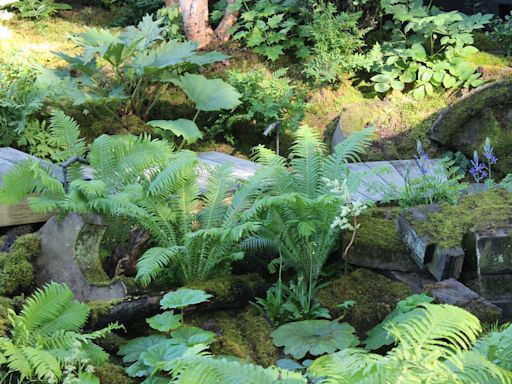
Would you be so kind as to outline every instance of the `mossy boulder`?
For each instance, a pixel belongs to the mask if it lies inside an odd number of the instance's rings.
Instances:
[[[40,252],[40,242],[39,237],[35,234],[27,234],[18,237],[12,246],[9,252],[4,252],[0,253],[0,294],[5,295],[11,295],[29,287],[33,280],[34,276],[34,271],[31,262],[32,258]]]
[[[352,325],[358,332],[363,333],[372,328],[384,319],[395,307],[398,302],[412,294],[410,288],[401,283],[392,281],[384,276],[365,269],[359,269],[346,276],[340,277],[331,282],[328,286],[320,290],[317,295],[317,299],[320,304],[328,309],[333,317],[337,317],[343,314],[337,306],[345,301],[352,300],[357,303],[348,309],[345,317],[343,320]]]
[[[349,260],[350,264],[364,267],[411,272],[420,270],[411,257],[411,253],[402,240],[400,235],[397,230],[396,219],[399,213],[399,209],[385,209],[374,209],[359,218],[359,222],[360,226],[357,232],[354,243],[349,252]],[[345,232],[343,236],[343,250],[350,240],[351,232]]]
[[[512,79],[489,84],[479,88],[467,94],[441,112],[432,127],[429,138],[454,151],[460,151],[470,157],[476,149],[481,154],[486,137],[490,138],[499,161],[493,168],[504,174],[512,169],[512,159],[508,154],[512,141]]]
[[[13,309],[13,303],[12,299],[6,297],[0,296],[0,336],[5,336],[7,330],[9,325],[8,316],[8,309]]]
[[[96,368],[95,374],[99,379],[101,384],[131,384],[137,382],[128,376],[122,366],[110,363],[107,363]]]
[[[275,364],[278,358],[278,351],[273,343],[271,335],[272,329],[269,323],[261,316],[255,315],[250,307],[246,309],[238,312],[230,311],[219,311],[206,314],[196,317],[192,322],[197,326],[211,331],[216,333],[216,340],[211,346],[211,351],[217,355],[229,355],[234,356],[251,361],[260,365],[267,366]]]

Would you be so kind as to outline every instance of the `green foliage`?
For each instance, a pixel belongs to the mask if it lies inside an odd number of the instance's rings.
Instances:
[[[280,281],[266,292],[266,298],[256,298],[255,302],[253,305],[261,314],[266,316],[271,320],[274,325],[279,325],[293,321],[309,320],[321,318],[325,318],[330,319],[331,317],[328,310],[315,301],[316,294],[318,290],[326,286],[324,285],[313,285],[310,291],[308,285],[300,275],[296,282],[291,281],[288,286],[284,284]]]
[[[231,30],[234,40],[242,40],[248,48],[252,48],[255,52],[264,56],[268,59],[272,61],[276,60],[287,51],[291,50],[295,52],[298,57],[306,57],[309,53],[304,43],[304,39],[300,36],[300,25],[304,16],[302,12],[301,6],[303,2],[299,0],[258,0],[249,6],[250,2],[244,1],[245,10],[240,16],[238,22]]]
[[[182,309],[186,307],[208,301],[213,295],[208,294],[201,290],[183,288],[176,291],[170,292],[165,295],[162,299],[160,303],[163,309]]]
[[[500,329],[495,330],[485,335],[476,342],[474,350],[486,357],[490,361],[502,368],[512,372],[512,327],[510,324],[506,324]]]
[[[35,75],[34,69],[30,66],[22,63],[19,57],[0,62],[0,146],[10,146],[16,139],[21,138],[20,134],[23,133],[31,116],[36,112],[42,108],[43,103],[45,96],[45,91],[34,87]]]
[[[403,90],[407,87],[411,92],[415,99],[421,99],[428,95],[432,95],[437,88],[450,89],[464,87],[475,87],[481,84],[480,75],[472,64],[464,58],[478,50],[473,45],[473,32],[484,27],[490,20],[492,16],[479,14],[469,16],[456,11],[444,12],[433,6],[424,6],[422,0],[381,0],[384,13],[392,16],[392,20],[385,23],[384,28],[391,30],[391,40],[382,44],[383,58],[383,63],[374,68],[379,74],[372,77],[377,92],[385,93],[391,89]]]
[[[9,370],[8,375],[18,377],[19,383],[30,382],[34,379],[46,380],[44,382],[56,382],[63,377],[63,368],[67,363],[71,353],[76,354],[80,360],[86,359],[96,366],[108,360],[108,355],[100,347],[93,343],[94,339],[102,338],[113,330],[119,328],[116,324],[110,325],[106,328],[89,334],[81,334],[80,329],[84,326],[90,310],[86,305],[74,300],[72,292],[64,285],[56,283],[50,283],[42,289],[38,289],[32,296],[28,298],[19,315],[9,309],[9,318],[12,329],[9,338],[0,338],[0,363]]]
[[[306,320],[282,325],[272,332],[274,344],[279,347],[284,346],[284,352],[291,355],[296,359],[301,359],[307,354],[317,356],[355,346],[359,344],[359,340],[355,334],[355,329],[346,323],[340,323],[336,320],[332,321],[326,320]]]
[[[352,14],[343,12],[338,14],[335,6],[329,2],[319,1],[314,7],[311,21],[302,27],[302,34],[311,45],[310,55],[306,60],[304,74],[318,83],[333,83],[339,80],[342,75],[363,68],[369,69],[374,62],[371,56],[362,54],[361,50],[365,45],[364,36],[367,31],[359,28],[358,21],[361,15],[360,13]]]
[[[20,0],[9,6],[19,11],[21,17],[35,19],[35,20],[46,19],[58,12],[64,10],[69,10],[73,8],[68,4],[55,2],[55,0]]]
[[[240,122],[255,122],[257,127],[262,129],[272,123],[280,122],[282,130],[291,129],[292,131],[296,130],[304,116],[305,104],[305,92],[294,85],[286,75],[287,69],[281,69],[270,74],[264,68],[258,68],[244,73],[233,70],[227,72],[227,82],[238,90],[242,96],[240,105],[232,111],[222,113],[209,133],[213,136],[219,133],[223,133],[225,138],[233,144],[236,138],[230,132],[231,127]]]
[[[40,241],[38,236],[34,234],[29,234],[18,237],[9,252],[0,253],[0,295],[12,295],[20,291],[29,287],[33,280],[34,272],[31,261],[32,257],[36,256],[40,249]]]
[[[184,89],[196,104],[198,110],[207,110],[236,107],[237,93],[219,80],[208,80],[202,76],[188,74],[200,67],[228,58],[217,52],[201,54],[196,52],[197,45],[192,42],[182,42],[175,40],[164,41],[164,28],[160,19],[155,20],[147,14],[137,26],[131,26],[118,33],[105,29],[88,28],[84,33],[74,36],[73,40],[82,52],[79,56],[70,56],[61,52],[57,55],[69,63],[70,69],[79,73],[79,77],[71,76],[70,71],[45,70],[36,81],[40,87],[54,90],[52,97],[72,100],[75,105],[91,102],[122,102],[125,114],[133,113],[145,120],[163,92],[169,89],[171,83]],[[224,103],[204,105],[190,90],[204,85],[208,90],[214,86],[219,87],[230,100]],[[207,100],[211,102],[211,92]]]
[[[481,330],[481,326],[477,318],[460,308],[448,305],[437,305],[425,303],[408,313],[406,318],[398,322],[391,321],[385,328],[396,341],[397,345],[384,356],[371,353],[362,349],[348,348],[334,354],[321,357],[312,364],[308,372],[316,377],[321,377],[321,383],[392,383],[396,382],[463,383],[511,383],[512,373],[499,367],[480,354],[477,349],[471,350]]]
[[[350,176],[346,162],[357,159],[369,144],[373,133],[371,128],[357,132],[338,145],[332,155],[325,155],[326,149],[317,132],[305,125],[297,130],[291,152],[290,162],[261,146],[256,148],[256,159],[265,167],[273,169],[272,175],[268,179],[268,194],[256,202],[246,215],[264,218],[264,223],[261,227],[257,238],[250,239],[245,242],[246,247],[253,248],[268,246],[278,250],[280,258],[274,262],[273,267],[277,264],[285,268],[292,268],[310,284],[316,281],[328,256],[335,247],[341,231],[338,226],[331,225],[340,213],[341,207],[340,195],[331,194],[331,189],[326,180],[337,180],[348,185],[350,190],[357,188],[358,178]]]
[[[396,308],[379,324],[370,330],[367,335],[368,337],[364,342],[366,349],[372,350],[376,350],[386,345],[394,344],[395,340],[385,327],[389,326],[392,323],[396,324],[408,317],[412,311],[424,303],[431,303],[434,299],[424,294],[416,294],[398,302]]]
[[[504,19],[498,19],[493,23],[493,27],[492,31],[486,32],[486,35],[490,37],[492,41],[499,45],[500,48],[504,50],[505,54],[508,56],[512,56],[512,11],[511,14],[504,17]]]

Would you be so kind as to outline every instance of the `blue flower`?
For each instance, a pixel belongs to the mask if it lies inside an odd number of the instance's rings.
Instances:
[[[429,171],[428,166],[428,162],[429,158],[427,153],[426,153],[422,147],[420,140],[418,140],[417,143],[417,151],[418,155],[414,157],[422,175],[426,175]]]
[[[494,150],[490,143],[490,139],[487,137],[485,142],[484,149],[484,157],[489,161],[487,162],[491,165],[496,164],[497,160],[497,159],[494,154]]]
[[[486,164],[479,161],[479,157],[477,151],[474,151],[473,158],[473,160],[471,160],[471,165],[472,165],[469,171],[475,180],[475,181],[479,182],[484,179],[488,176],[488,170]]]

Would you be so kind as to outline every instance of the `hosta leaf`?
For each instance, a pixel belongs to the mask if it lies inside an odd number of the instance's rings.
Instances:
[[[392,82],[391,83],[391,87],[396,90],[402,91],[404,89],[405,85],[403,82],[398,81],[394,81]]]
[[[331,353],[346,348],[355,346],[360,342],[354,333],[355,329],[347,323],[339,323],[338,321],[320,320],[308,320],[290,323],[281,326],[271,333],[275,344],[277,347],[285,346],[285,353],[292,355],[296,359],[301,359],[308,353],[314,356]]]
[[[184,308],[188,306],[206,302],[213,296],[201,290],[189,289],[187,288],[183,288],[176,291],[169,292],[164,296],[160,302],[161,307],[164,309],[179,309]]]
[[[371,78],[371,81],[379,83],[390,83],[393,79],[394,78],[390,75],[384,74],[378,74],[380,75],[376,75]]]
[[[456,83],[456,79],[452,76],[450,74],[446,74],[443,79],[443,86],[447,89],[452,88]]]
[[[413,91],[413,97],[417,100],[423,99],[424,98],[426,93],[424,85],[421,85]]]
[[[177,120],[157,120],[149,121],[148,125],[168,131],[172,132],[174,135],[183,137],[185,141],[189,144],[193,143],[203,136],[202,134],[194,121],[186,119],[179,119]]]
[[[391,86],[389,83],[376,83],[374,86],[375,91],[379,92],[380,93],[384,93],[390,90]]]
[[[172,311],[166,311],[166,312],[156,315],[146,320],[150,327],[156,330],[163,332],[168,332],[175,329],[180,328],[183,318],[181,314],[176,314]]]
[[[220,79],[208,79],[202,75],[188,74],[188,73],[173,82],[179,86],[196,105],[196,109],[203,111],[217,111],[223,109],[231,109],[239,105],[241,96],[235,88]]]

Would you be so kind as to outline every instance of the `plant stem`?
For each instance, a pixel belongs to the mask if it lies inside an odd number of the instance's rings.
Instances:
[[[351,239],[344,251],[344,264],[345,262],[344,269],[344,273],[346,277],[348,274],[348,264],[349,259],[348,257],[348,253],[353,244],[354,243],[357,229],[357,218],[355,215],[353,218],[353,229],[354,227],[352,234]]]

